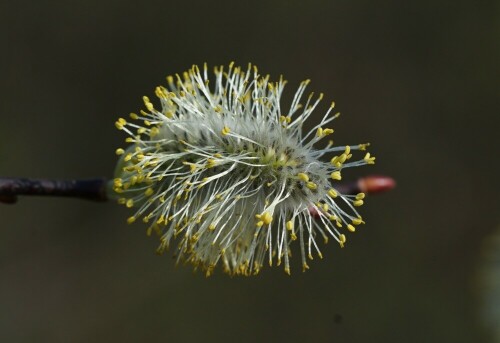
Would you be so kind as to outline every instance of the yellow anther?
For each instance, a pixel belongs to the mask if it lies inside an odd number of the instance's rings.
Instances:
[[[131,119],[136,120],[140,117],[135,113],[130,113],[129,116]]]
[[[317,129],[316,136],[318,137],[322,137],[323,135],[323,130],[321,127]]]
[[[225,126],[224,127],[222,130],[222,135],[227,135],[230,131],[229,127]]]
[[[115,122],[115,126],[118,130],[122,130],[123,128],[127,123],[125,119],[121,118],[120,118]]]
[[[149,197],[150,196],[154,193],[154,190],[151,188],[149,188],[145,191],[145,195]]]
[[[284,116],[280,116],[279,118],[280,122],[285,122],[286,121],[286,117]]]
[[[137,134],[142,134],[146,132],[146,128],[142,127],[141,127],[137,129]]]
[[[130,179],[130,183],[131,185],[135,185],[137,183],[138,177],[135,175],[133,175]]]
[[[123,204],[121,205],[125,204],[126,200],[126,198],[120,198],[117,200],[118,204]]]
[[[301,181],[308,182],[309,180],[309,178],[307,174],[303,173],[298,173],[297,176]]]
[[[340,180],[342,179],[341,174],[341,172],[339,171],[335,171],[331,173],[330,176],[333,180]]]
[[[134,206],[134,203],[133,199],[128,199],[126,203],[126,207],[130,208]]]
[[[339,243],[341,247],[342,248],[343,248],[345,243],[346,243],[346,236],[344,234],[340,234],[339,237]]]
[[[216,165],[216,161],[213,159],[209,158],[208,160],[207,158],[206,167],[207,168],[211,168],[215,166]]]
[[[130,224],[134,223],[136,221],[136,217],[134,216],[132,216],[127,219],[127,223]]]
[[[124,161],[127,162],[131,160],[133,156],[130,152],[129,154],[128,154],[124,157]]]
[[[123,150],[125,149],[119,148],[117,149],[116,149],[115,153],[117,154],[115,155],[120,155],[124,154],[125,151]]]
[[[265,225],[269,225],[272,222],[273,218],[271,214],[269,212],[265,212],[265,214],[264,212],[261,218]]]
[[[289,220],[286,224],[286,229],[290,231],[292,231],[294,227],[294,222],[290,220],[290,222]]]
[[[337,191],[333,189],[331,189],[328,191],[328,195],[332,198],[336,198],[338,195]]]
[[[368,146],[370,146],[370,143],[367,143],[363,144],[359,144],[358,146],[359,150],[365,151]]]
[[[131,143],[135,142],[135,139],[131,137],[127,137],[125,140],[126,143]]]
[[[163,89],[163,87],[158,86],[157,88],[156,86],[155,93],[158,98],[166,98],[166,94]]]
[[[355,232],[355,230],[356,230],[354,226],[350,224],[349,225],[348,223],[347,228],[350,232]]]
[[[345,162],[347,158],[347,154],[344,153],[340,155],[338,159],[338,162],[342,164],[343,163]]]
[[[334,130],[330,128],[327,128],[323,130],[323,135],[326,136],[331,134],[335,131]]]
[[[190,168],[190,172],[193,173],[197,168],[197,166],[193,163],[184,161],[182,162],[184,165],[188,165]]]
[[[257,227],[262,227],[264,224],[264,222],[262,221],[258,221],[256,224]]]
[[[144,96],[143,99],[143,101],[148,111],[150,111],[150,112],[154,110],[153,104],[152,104],[147,96]]]
[[[351,150],[350,146],[346,146],[345,149],[344,155],[345,153],[345,155],[349,155]]]
[[[171,111],[167,111],[166,113],[165,111],[165,116],[170,119],[173,117],[174,113]]]
[[[325,203],[325,204],[322,205],[323,211],[327,212],[329,209],[329,205]]]
[[[212,223],[212,224],[209,225],[208,230],[212,231],[216,229],[216,225]]]
[[[149,133],[150,137],[156,137],[154,136],[158,135],[159,131],[158,127],[153,127],[152,129],[151,127],[150,134]]]
[[[291,240],[293,241],[297,240],[297,237],[295,233],[296,232],[292,232],[290,236]]]
[[[358,200],[361,200],[365,198],[365,193],[359,193],[356,195],[356,199]]]
[[[223,157],[222,154],[218,153],[214,154],[214,157],[218,158],[222,158]]]
[[[370,157],[370,153],[366,153],[365,158],[364,156],[364,161],[368,164],[374,164],[375,162],[375,157],[371,156]]]
[[[353,203],[353,205],[358,207],[363,205],[364,201],[363,203],[363,200],[355,200]]]
[[[359,218],[356,218],[352,220],[352,224],[357,225],[359,225],[365,222],[361,219],[363,218],[357,217]]]
[[[310,181],[306,183],[306,187],[312,190],[316,190],[317,188],[317,184],[316,184],[313,182]]]

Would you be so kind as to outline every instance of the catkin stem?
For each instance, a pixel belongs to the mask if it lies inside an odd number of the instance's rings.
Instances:
[[[98,201],[107,201],[106,188],[107,180],[103,178],[97,179],[75,180],[34,179],[28,178],[12,178],[0,177],[0,202],[8,204],[16,203],[18,196],[24,195],[35,196],[51,196],[70,197]]]

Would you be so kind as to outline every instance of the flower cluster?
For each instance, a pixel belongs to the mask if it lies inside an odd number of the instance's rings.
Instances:
[[[303,135],[303,126],[324,96],[304,95],[309,79],[300,84],[289,109],[282,110],[280,102],[286,81],[271,82],[269,76],[261,76],[256,67],[251,65],[245,70],[232,64],[226,69],[216,66],[214,80],[209,79],[206,64],[201,71],[196,65],[181,75],[167,77],[167,87],[158,86],[155,92],[161,103],[161,108],[156,108],[147,96],[143,98],[146,110],[130,114],[131,120],[118,119],[115,126],[129,135],[126,140],[130,147],[115,150],[120,157],[113,186],[120,203],[136,211],[127,221],[131,224],[139,218],[149,224],[148,233],[157,232],[161,238],[160,253],[175,241],[177,259],[191,262],[210,275],[219,263],[227,273],[247,275],[259,273],[266,259],[269,264],[283,264],[285,272],[290,273],[291,246],[298,240],[303,268],[308,269],[307,258],[312,259],[314,253],[322,257],[318,244],[318,237],[327,242],[331,236],[342,248],[346,242],[346,233],[355,231],[357,225],[365,223],[355,208],[363,204],[364,194],[350,195],[341,194],[334,186],[341,177],[344,168],[374,163],[375,158],[368,153],[358,160],[351,160],[353,150],[366,150],[368,144],[333,146],[333,141],[325,139],[335,131],[325,126],[340,115],[331,115],[334,108],[333,102],[322,119],[311,131]],[[336,154],[329,162],[319,160],[328,153]],[[317,147],[322,140],[326,141],[322,148]]]

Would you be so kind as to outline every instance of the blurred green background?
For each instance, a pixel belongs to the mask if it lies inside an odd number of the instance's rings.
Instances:
[[[325,93],[325,107],[334,99],[343,115],[335,123],[337,144],[370,142],[378,164],[345,173],[353,179],[364,174],[388,174],[396,178],[399,186],[391,193],[369,198],[361,212],[368,223],[350,237],[348,246],[342,250],[332,243],[322,248],[325,259],[313,261],[307,274],[296,268],[288,278],[280,268],[267,268],[256,278],[231,278],[219,272],[207,279],[187,266],[176,267],[169,255],[155,256],[157,239],[146,237],[143,225],[126,226],[127,210],[113,203],[100,204],[76,200],[24,198],[15,206],[0,206],[0,342],[138,342],[156,340],[183,342],[493,342],[493,335],[481,324],[480,288],[476,283],[482,240],[499,225],[499,156],[500,2],[496,1],[229,1],[5,1],[0,2],[0,175],[73,178],[111,176],[116,158],[113,151],[122,145],[124,135],[113,127],[115,119],[142,108],[142,95],[154,96],[154,87],[165,82],[164,76],[185,70],[193,64],[257,63],[261,72],[289,79],[287,98],[302,79],[312,78],[311,90]]]

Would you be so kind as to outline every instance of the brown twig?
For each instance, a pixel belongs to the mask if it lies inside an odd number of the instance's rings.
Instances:
[[[106,188],[106,184],[107,180],[103,178],[99,179],[79,180],[56,180],[40,179],[18,178],[0,178],[0,203],[12,204],[17,201],[17,197],[25,195],[30,196],[49,196],[70,197],[98,201],[107,201]]]

